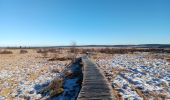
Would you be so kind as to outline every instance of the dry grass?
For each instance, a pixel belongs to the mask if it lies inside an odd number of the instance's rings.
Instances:
[[[51,58],[47,61],[63,61],[72,60],[72,58],[68,57],[54,57],[52,58]]]
[[[156,99],[157,100],[163,100],[161,99],[165,100],[163,99],[168,100],[170,99],[170,98],[167,98],[167,96],[161,93],[159,94],[153,91],[151,91],[151,93],[150,91],[148,95],[151,97],[155,97]]]
[[[41,90],[40,93],[43,94],[45,92],[49,92],[50,96],[58,95],[62,93],[64,91],[62,87],[63,81],[63,79],[53,79],[55,80],[51,81],[49,85]]]
[[[115,99],[118,100],[122,100],[123,99],[121,95],[118,93],[116,89],[113,89],[113,94],[115,95]]]
[[[25,80],[32,81],[34,80],[40,75],[47,71],[50,71],[49,66],[57,65],[59,63],[65,64],[69,62],[66,58],[65,61],[58,61],[48,62],[48,59],[51,58],[53,58],[53,54],[51,52],[49,55],[49,58],[44,58],[41,57],[43,56],[39,53],[37,53],[37,49],[24,49],[24,53],[26,51],[28,52],[24,54],[20,54],[21,52],[21,50],[19,49],[6,49],[5,52],[8,51],[12,52],[12,54],[0,54],[0,72],[4,72],[4,70],[8,71],[10,74],[10,72],[14,73],[18,71],[20,72],[18,74],[14,74],[10,77],[8,78],[6,77],[2,79],[1,77],[0,82],[0,95],[2,96],[6,96],[10,98],[9,93],[13,92],[13,91],[18,85],[19,81]],[[59,54],[61,55],[59,56],[64,56],[67,54],[64,52]],[[9,86],[8,87],[4,87],[4,83],[8,83]],[[0,50],[1,52],[5,50]],[[37,67],[38,67],[36,70],[34,69]],[[24,72],[26,71],[27,73]],[[22,75],[23,73],[23,77]]]
[[[20,50],[20,54],[24,54],[29,52],[26,50]]]
[[[139,89],[133,87],[133,84],[130,85],[130,86],[132,90],[134,90],[139,96],[143,98],[143,100],[149,100],[149,98],[154,97],[157,99],[155,100],[169,100],[170,98],[168,98],[167,99],[166,94],[161,93],[159,94],[153,91],[151,91],[148,93],[147,94],[143,92]],[[104,71],[105,73],[106,79],[107,77],[108,79],[111,83],[113,79],[114,80],[115,77],[121,73],[125,73],[129,72],[129,71],[120,66],[118,66],[115,68],[116,67],[112,68],[112,72],[113,74],[106,73],[108,71]],[[145,58],[149,60],[158,59],[166,59],[170,58],[170,54],[153,53],[146,53],[146,55],[144,55]],[[113,59],[113,55],[110,54],[98,53],[96,61],[98,61],[98,59],[102,59],[107,60]],[[113,93],[116,97],[116,100],[122,100],[121,96],[118,91],[117,88],[119,88],[118,83],[116,87],[115,84],[113,88]],[[164,82],[160,85],[165,88],[169,87],[166,85],[168,84]],[[165,73],[158,73],[160,74],[155,74],[156,77],[159,77],[163,75]],[[101,69],[105,70],[107,67],[107,66],[103,64],[103,66],[101,66]],[[167,67],[163,65],[162,67],[161,65],[161,68],[165,68]],[[135,55],[135,53],[131,54],[127,54],[130,55]],[[112,74],[112,79],[109,78]],[[148,66],[147,64],[146,66]],[[152,66],[151,64],[150,66]]]
[[[0,50],[0,54],[12,54],[14,52],[6,50],[2,50],[1,52]]]
[[[145,56],[146,58],[151,59],[170,59],[170,54],[166,54],[154,53],[150,53],[150,54]]]
[[[28,80],[31,81],[35,80],[39,75],[38,72],[34,73],[33,72],[29,74]]]
[[[4,89],[0,90],[0,95],[5,97],[5,96],[9,95],[12,91],[12,89],[10,88],[2,88]]]
[[[143,100],[149,100],[149,98],[142,93],[141,90],[137,89],[134,88],[134,89],[139,96],[143,98]]]

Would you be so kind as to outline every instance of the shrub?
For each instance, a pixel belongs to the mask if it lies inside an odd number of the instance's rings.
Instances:
[[[26,50],[20,50],[20,54],[24,54],[29,52]]]
[[[64,90],[62,87],[63,85],[63,79],[55,79],[51,81],[48,86],[39,91],[39,93],[44,94],[45,93],[49,93],[50,96],[56,96],[62,93]]]
[[[55,68],[53,68],[51,72],[54,73],[59,73],[61,71],[57,68],[53,69]]]
[[[37,53],[41,53],[41,54],[45,59],[48,55],[48,50],[44,49],[39,49],[38,48]]]
[[[37,53],[42,53],[47,52],[43,49],[39,49],[38,48]]]
[[[48,60],[49,61],[63,61],[72,60],[72,58],[70,57],[61,57],[59,58],[55,57]]]
[[[52,53],[56,53],[59,52],[55,49],[51,48],[46,51]]]
[[[41,53],[44,58],[46,58],[48,56],[48,52],[45,52]]]
[[[97,52],[109,54],[124,54],[138,52],[145,52],[158,53],[166,51],[164,49],[156,48],[103,48],[101,49],[96,50]]]
[[[50,49],[39,49],[38,48],[37,53],[42,53],[46,52],[53,53],[59,53],[59,50],[57,50],[53,48],[48,48]]]
[[[5,51],[0,51],[0,54],[13,54],[13,52],[11,51],[3,50]]]

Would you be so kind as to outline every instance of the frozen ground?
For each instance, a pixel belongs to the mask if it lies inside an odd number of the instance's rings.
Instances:
[[[71,73],[72,71],[72,74],[68,76],[65,76],[63,84],[63,88],[64,90],[60,95],[49,98],[48,100],[76,100],[77,97],[81,88],[81,84],[83,79],[82,66],[83,65],[80,65],[79,61],[77,60],[78,62],[76,63],[74,63],[71,65],[70,66],[67,70],[68,72],[68,69]]]
[[[71,61],[54,61],[50,62],[46,60],[49,58],[42,58],[42,55],[35,52],[37,51],[33,50],[28,50],[28,53],[26,54],[19,54],[19,51],[17,50],[13,50],[13,54],[1,54],[0,57],[0,100],[21,100],[25,99],[27,100],[31,99],[32,100],[39,99],[42,97],[41,94],[37,94],[37,90],[42,88],[46,86],[49,82],[55,78],[60,76],[60,72],[62,72],[65,68],[70,62]],[[55,69],[55,72],[52,72],[53,69]]]
[[[96,60],[96,61],[104,71],[106,76],[111,83],[113,88],[114,94],[116,94],[118,99],[119,98],[120,98],[128,100],[140,100],[147,99],[151,100],[160,99],[166,99],[166,100],[170,99],[170,64],[164,59],[156,59],[148,57],[148,53],[139,53],[137,54],[116,54],[111,57],[101,57]]]

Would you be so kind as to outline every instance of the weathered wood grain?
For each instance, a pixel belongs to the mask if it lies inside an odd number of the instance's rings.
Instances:
[[[113,97],[111,86],[110,88],[109,84],[103,74],[95,63],[92,62],[89,58],[85,57],[82,58],[82,59],[84,63],[83,78],[82,88],[77,99],[78,100],[114,100],[114,95]]]

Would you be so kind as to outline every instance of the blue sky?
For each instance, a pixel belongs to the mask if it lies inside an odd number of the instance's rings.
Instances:
[[[155,43],[166,44],[170,44],[170,0],[0,0],[0,46],[20,46],[18,45],[27,46],[32,46],[65,45],[69,45],[73,41],[80,45],[91,44],[148,44]]]

